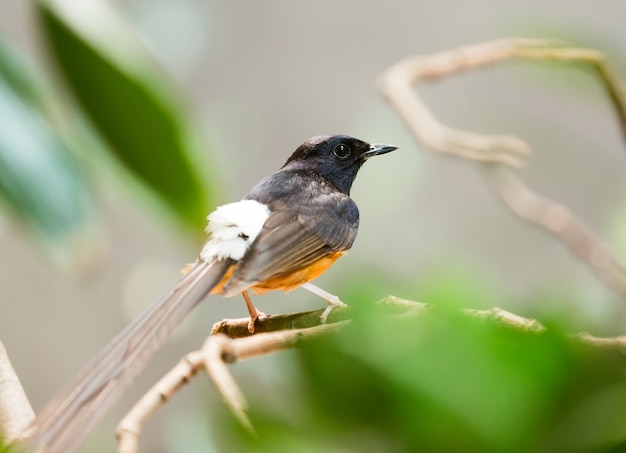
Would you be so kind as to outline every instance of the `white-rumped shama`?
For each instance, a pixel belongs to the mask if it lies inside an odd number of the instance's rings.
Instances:
[[[291,290],[301,286],[325,298],[330,303],[324,315],[334,306],[342,302],[309,282],[320,275],[352,245],[356,237],[359,223],[359,210],[349,194],[358,171],[368,158],[394,151],[396,146],[371,144],[348,136],[335,135],[314,137],[299,146],[279,171],[256,184],[241,201],[219,207],[208,216],[208,239],[194,264],[189,265],[177,286],[146,309],[121,332],[41,411],[30,432],[29,448],[48,453],[70,453],[77,449],[92,427],[121,394],[174,329],[203,298],[210,293],[228,297],[242,293],[247,303],[251,318],[249,328],[252,333],[259,313],[251,302],[247,292],[263,293],[270,290]]]

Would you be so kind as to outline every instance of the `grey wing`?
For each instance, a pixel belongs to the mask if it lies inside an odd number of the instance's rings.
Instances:
[[[261,231],[237,266],[233,275],[222,291],[225,296],[233,295],[257,283],[301,269],[332,253],[349,249],[355,240],[358,227],[358,210],[356,216],[343,214],[337,217],[333,212],[324,211],[320,214],[300,213],[288,209],[271,212]]]

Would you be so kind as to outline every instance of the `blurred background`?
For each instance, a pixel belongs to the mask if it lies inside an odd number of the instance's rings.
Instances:
[[[550,38],[602,51],[619,77],[626,78],[626,4],[617,0],[595,3],[533,0],[504,4],[495,0],[422,2],[386,1],[255,2],[198,0],[140,0],[112,2],[116,20],[98,9],[99,2],[39,2],[4,0],[0,4],[0,41],[34,78],[39,101],[28,100],[46,120],[43,133],[53,136],[55,157],[49,162],[29,155],[32,185],[40,185],[55,204],[57,189],[73,201],[57,231],[46,231],[53,219],[19,214],[19,203],[4,200],[0,212],[0,336],[35,408],[39,408],[136,313],[177,282],[179,268],[194,260],[203,239],[199,213],[240,198],[256,181],[278,169],[301,142],[314,135],[340,133],[399,146],[400,150],[365,165],[351,192],[361,210],[361,226],[355,247],[318,282],[351,304],[350,294],[359,292],[372,302],[387,294],[430,303],[440,294],[451,294],[460,306],[478,308],[498,306],[525,316],[565,319],[569,329],[605,335],[626,333],[626,306],[559,242],[512,216],[486,186],[477,167],[433,154],[414,142],[376,88],[376,79],[385,69],[402,58],[510,36]],[[569,205],[621,258],[626,258],[625,146],[602,87],[583,66],[516,61],[425,86],[419,91],[444,123],[483,133],[516,133],[532,146],[536,154],[520,175],[538,192]],[[243,300],[211,298],[193,313],[84,450],[112,451],[112,427],[134,399],[184,353],[198,348],[214,321],[247,315]],[[149,425],[144,451],[210,451],[216,447],[205,427],[207,405],[217,399],[208,384],[197,382],[172,402],[172,410]],[[125,98],[102,78],[82,86],[71,75],[95,67],[63,38],[62,22],[104,54],[103,61],[122,68],[136,87],[146,87],[142,103],[159,111],[162,128],[141,128],[132,92]],[[237,378],[269,399],[288,385],[292,371],[288,353],[236,366]],[[257,307],[269,314],[320,308],[324,302],[301,290],[286,295],[273,293],[257,300]],[[102,118],[89,112],[90,94],[119,99]],[[159,165],[159,146],[170,141],[180,148],[180,157]],[[0,121],[12,131],[13,109],[0,107]],[[89,125],[99,119],[104,124],[116,117],[122,124],[104,130]],[[184,449],[175,450],[192,432],[202,439]],[[18,79],[5,92],[22,94]],[[23,120],[37,129],[42,124],[39,117]],[[126,161],[119,148],[134,153]]]

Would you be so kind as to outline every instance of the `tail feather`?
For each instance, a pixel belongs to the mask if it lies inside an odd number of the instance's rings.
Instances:
[[[98,421],[121,395],[124,390],[143,369],[150,358],[161,347],[172,332],[195,306],[218,284],[232,263],[230,259],[208,263],[198,261],[173,289],[142,312],[97,355],[83,369],[65,388],[44,407],[31,428],[27,446],[34,451],[49,453],[70,453],[76,451]]]

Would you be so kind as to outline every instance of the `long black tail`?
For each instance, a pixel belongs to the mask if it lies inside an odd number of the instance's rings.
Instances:
[[[114,338],[97,356],[92,359],[68,385],[43,408],[31,429],[27,444],[33,451],[49,453],[71,453],[77,450],[98,421],[117,400],[132,381],[143,369],[150,358],[161,347],[172,332],[188,314],[220,281],[231,264],[230,259],[211,263],[197,262],[173,289],[147,308]]]

